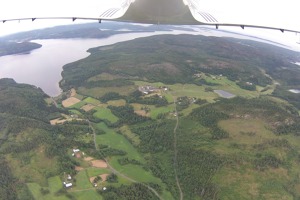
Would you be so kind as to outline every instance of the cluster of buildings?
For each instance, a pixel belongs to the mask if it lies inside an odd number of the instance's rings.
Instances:
[[[152,93],[160,92],[161,90],[166,91],[170,90],[168,89],[169,88],[165,86],[161,86],[158,88],[153,86],[149,86],[150,85],[146,86],[139,86],[139,91],[146,95]]]
[[[72,152],[73,150],[72,156],[78,158],[82,157],[81,156],[81,154],[84,156],[84,152],[81,153],[80,150],[81,149],[73,149]]]
[[[143,93],[143,94],[147,94],[146,95],[154,92],[158,92],[160,90],[158,88],[151,86],[140,86],[139,89],[139,91]]]
[[[71,175],[67,175],[67,180],[63,182],[64,187],[66,188],[70,188],[74,185],[70,182],[72,179]]]

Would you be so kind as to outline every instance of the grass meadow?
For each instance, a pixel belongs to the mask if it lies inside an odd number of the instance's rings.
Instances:
[[[100,101],[96,99],[91,97],[88,97],[83,100],[83,101],[89,104],[91,104],[95,106],[96,106],[101,103]]]
[[[127,139],[122,135],[117,133],[112,129],[108,128],[104,123],[99,123],[94,126],[98,129],[102,130],[107,134],[97,135],[96,140],[98,145],[99,144],[107,145],[112,148],[123,150],[123,151],[127,152],[127,155],[126,155],[128,158],[137,160],[143,163],[145,162],[144,159]]]
[[[292,195],[286,191],[284,185],[290,184],[292,180],[292,174],[299,174],[300,171],[295,162],[290,162],[289,159],[295,151],[286,147],[281,147],[276,144],[273,145],[272,141],[282,141],[282,139],[286,139],[287,143],[298,146],[299,148],[299,141],[295,141],[290,135],[276,136],[268,127],[266,122],[261,119],[238,119],[232,119],[220,121],[218,125],[229,133],[229,138],[223,140],[215,144],[214,148],[217,153],[224,155],[224,157],[231,157],[241,160],[236,166],[225,166],[219,171],[213,179],[220,187],[220,198],[225,199],[293,199]],[[266,170],[256,170],[253,163],[258,155],[268,155],[270,154],[274,155],[284,163],[276,168],[269,168]],[[291,186],[296,190],[300,184]],[[257,148],[258,146],[262,148]]]
[[[114,123],[118,121],[120,119],[114,115],[113,114],[110,109],[107,108],[97,107],[93,109],[97,110],[98,111],[94,113],[94,116],[100,119],[104,119],[110,121],[112,123]]]
[[[87,104],[86,102],[82,101],[79,102],[69,107],[70,108],[74,108],[79,109],[83,106]]]
[[[121,95],[128,95],[136,90],[137,90],[137,86],[133,85],[129,85],[131,86],[115,87],[99,87],[91,88],[79,87],[78,92],[83,95],[92,97],[97,98],[101,97],[105,94],[109,92],[115,92],[120,94]]]

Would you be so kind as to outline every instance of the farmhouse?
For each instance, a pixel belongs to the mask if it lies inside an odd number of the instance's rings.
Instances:
[[[201,78],[202,74],[201,73],[197,73],[193,75],[196,76],[194,77]]]
[[[143,93],[144,94],[148,94],[152,92],[157,92],[159,89],[155,87],[151,86],[140,86],[139,89],[139,91]]]
[[[73,152],[76,153],[80,151],[79,149],[73,149]]]
[[[68,188],[72,187],[72,183],[68,183],[64,182],[63,183],[66,188]]]
[[[159,89],[162,89],[164,91],[168,91],[170,89],[166,86],[160,86]]]

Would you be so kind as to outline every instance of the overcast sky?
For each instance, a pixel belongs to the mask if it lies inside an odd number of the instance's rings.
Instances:
[[[292,29],[300,31],[300,11],[299,13],[300,4],[299,0],[197,0],[200,10],[208,12],[215,16],[219,21],[226,22],[249,24],[263,25],[280,27]],[[27,17],[77,16],[82,17],[98,17],[101,12],[110,7],[119,5],[122,0],[39,0],[1,0],[0,15],[0,19],[9,19]],[[13,22],[0,23],[0,36],[22,31],[64,24],[71,24],[70,20],[37,20],[33,22],[29,21]],[[273,37],[276,35],[283,38],[288,36],[294,40],[298,40],[296,34],[287,34],[281,35],[277,33],[266,31],[250,31],[249,29],[244,32],[246,33],[259,34],[261,33],[267,36]],[[234,30],[241,31],[238,29],[232,29]]]

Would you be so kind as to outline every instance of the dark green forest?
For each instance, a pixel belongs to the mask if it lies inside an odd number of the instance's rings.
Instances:
[[[45,155],[49,158],[55,158],[56,162],[57,170],[45,169],[50,170],[41,176],[49,177],[59,175],[63,172],[71,174],[75,174],[74,166],[78,164],[68,156],[66,154],[68,147],[75,146],[80,146],[90,148],[94,146],[80,141],[73,140],[75,137],[89,131],[89,127],[85,125],[68,124],[63,126],[51,126],[47,117],[53,115],[59,111],[53,106],[48,106],[44,99],[46,95],[42,90],[32,86],[24,84],[18,84],[14,81],[10,79],[1,79],[0,82],[0,110],[0,155],[1,159],[0,164],[0,199],[6,200],[9,199],[34,199],[28,190],[24,180],[17,177],[12,173],[6,160],[7,156],[11,155],[26,165],[30,163],[30,158],[24,154],[31,155],[41,146],[45,147]],[[17,137],[24,137],[23,141],[18,141]]]
[[[129,77],[137,77],[141,79],[145,79],[151,82],[161,82],[170,84],[179,83],[195,83],[195,79],[192,74],[203,72],[218,75],[222,74],[231,80],[239,82],[244,87],[243,82],[250,82],[256,85],[265,86],[273,81],[260,70],[261,68],[273,77],[280,80],[284,84],[290,85],[291,83],[296,84],[299,76],[299,70],[295,70],[293,64],[288,61],[295,58],[297,54],[291,51],[284,51],[277,47],[273,47],[266,51],[260,49],[250,48],[244,45],[232,45],[238,40],[234,39],[224,39],[211,37],[182,35],[180,36],[155,36],[155,40],[151,37],[136,40],[115,45],[113,49],[103,51],[96,49],[89,50],[92,54],[86,59],[66,65],[63,72],[64,82],[61,82],[61,87],[65,89],[72,87],[78,87],[84,84],[93,85],[93,82],[87,84],[87,80],[95,74],[99,74],[104,72]],[[253,90],[249,85],[246,89]],[[253,42],[252,45],[258,45],[258,43]],[[286,67],[282,69],[283,63]],[[266,48],[267,45],[259,48]],[[294,77],[291,81],[290,76]],[[193,62],[186,62],[189,60]]]
[[[14,42],[10,42],[0,41],[0,56],[10,55],[15,54],[28,53],[33,50],[41,47],[42,45],[36,43],[30,42],[24,42],[20,43]]]
[[[65,65],[62,72],[63,80],[59,83],[63,91],[57,107],[45,99],[50,98],[39,88],[25,84],[19,84],[11,79],[0,79],[0,199],[34,199],[34,195],[27,184],[34,183],[40,186],[38,192],[45,198],[51,194],[55,197],[74,199],[80,198],[73,192],[83,179],[88,182],[83,191],[91,191],[105,199],[158,199],[164,195],[171,199],[180,199],[179,184],[185,200],[244,199],[300,199],[299,167],[300,161],[300,139],[299,94],[289,93],[288,88],[300,89],[300,71],[292,63],[297,57],[296,53],[256,42],[226,38],[182,35],[163,35],[114,44],[106,49],[93,48],[88,51],[92,54],[84,59]],[[73,148],[78,148],[87,155],[106,162],[111,165],[100,171],[109,175],[103,183],[91,164],[71,154]],[[63,187],[54,193],[49,190],[48,178],[57,176],[60,182],[65,179],[66,174],[76,177],[73,183],[75,187],[70,190]],[[168,85],[168,90],[162,90],[155,94],[146,95],[137,90],[143,83],[157,86]],[[232,89],[237,92],[236,97],[228,99],[219,97],[213,91],[218,87]],[[75,89],[77,93],[74,97],[81,102],[65,108],[59,103],[70,96],[70,89]],[[94,33],[96,26],[85,26],[88,35],[95,38],[104,37],[108,34],[118,34],[113,31]],[[134,172],[130,171],[131,166],[141,176],[150,177],[152,181],[129,181]],[[71,31],[73,36],[81,36],[82,32],[75,27],[68,31],[62,26],[57,37],[66,35]],[[62,124],[50,125],[50,119],[67,119]],[[51,29],[45,29],[39,37],[46,38],[51,34]],[[106,189],[102,187],[94,188],[93,184],[101,182]],[[94,106],[88,111],[83,110],[83,105]],[[44,162],[48,164],[42,170],[39,164]],[[96,179],[92,183],[87,179],[96,175]],[[75,167],[84,167],[86,171],[78,171]],[[28,174],[19,173],[24,168]],[[136,31],[136,27],[132,24],[132,31]],[[111,167],[119,168],[120,173]],[[129,173],[122,176],[123,171]]]

